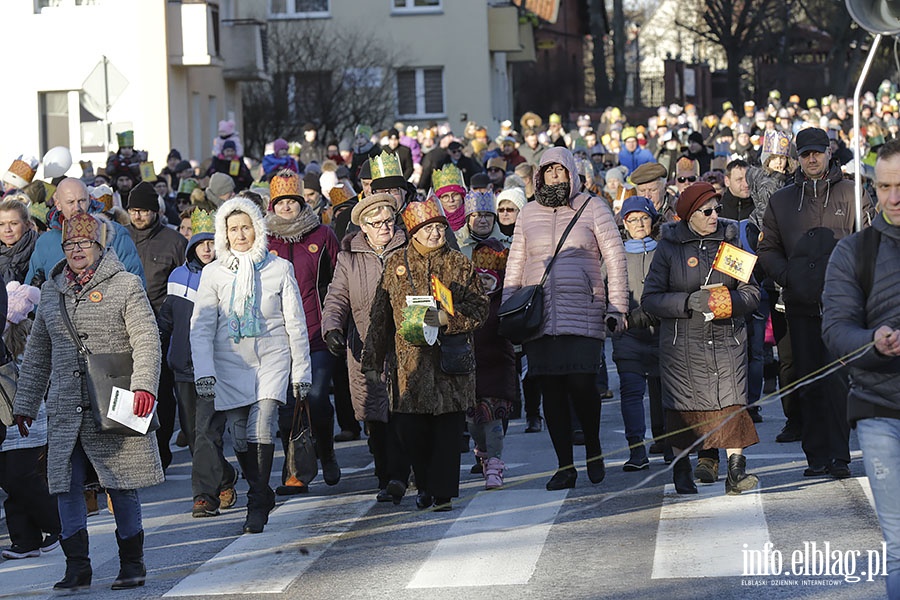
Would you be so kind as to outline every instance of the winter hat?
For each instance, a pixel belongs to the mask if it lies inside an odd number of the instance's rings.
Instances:
[[[142,181],[133,188],[129,193],[127,207],[129,209],[139,209],[148,210],[154,213],[159,212],[159,195],[151,183],[146,181]]]
[[[604,179],[608,184],[612,179],[621,182],[619,183],[624,183],[627,171],[627,168],[623,167],[615,167],[608,170],[605,175]]]
[[[517,188],[511,188],[505,189],[496,196],[496,207],[498,207],[503,200],[511,202],[520,210],[524,207],[527,201],[524,190],[521,188],[515,187]]]
[[[62,225],[62,236],[61,243],[76,239],[88,239],[98,243],[105,248],[106,236],[106,225],[93,215],[86,213],[78,213],[70,219],[63,220]]]
[[[283,150],[288,150],[289,146],[287,141],[282,138],[279,138],[273,141],[273,152],[277,153],[278,151]]]
[[[181,160],[175,167],[174,171],[176,174],[188,169],[194,170],[190,162],[186,160]]]
[[[425,201],[417,202],[410,202],[402,214],[403,221],[410,236],[411,236],[424,226],[428,224],[438,222],[442,223],[446,226],[449,223],[443,213],[437,198],[433,193]]]
[[[372,194],[364,198],[353,207],[351,214],[351,223],[358,226],[361,224],[361,219],[363,214],[373,209],[385,206],[392,208],[395,213],[397,209],[397,202],[395,197],[390,193],[378,193]]]
[[[318,177],[319,191],[325,196],[330,197],[330,192],[337,183],[338,179],[337,172],[328,170],[330,171],[325,171]],[[308,188],[314,187],[306,184],[306,175],[304,178],[304,186]]]
[[[484,212],[496,215],[496,204],[493,192],[489,191],[482,192],[476,191],[469,191],[465,197],[464,205],[465,207],[465,216],[467,217],[471,214],[477,212]]]
[[[8,296],[7,319],[11,324],[18,324],[27,318],[29,313],[33,312],[40,299],[41,293],[39,288],[28,285],[21,284],[14,280],[7,283],[6,287]]]
[[[626,199],[623,203],[619,213],[623,219],[631,212],[642,212],[646,214],[656,221],[658,213],[653,204],[648,198],[641,196],[633,196]]]
[[[688,143],[695,142],[699,144],[703,146],[704,142],[703,137],[701,133],[697,131],[693,131],[688,137]]]
[[[296,173],[287,169],[283,169],[276,173],[271,179],[269,183],[270,199],[268,210],[273,212],[275,204],[282,199],[294,199],[300,202],[304,202],[303,192],[304,184]]]
[[[639,185],[652,182],[667,177],[667,170],[663,165],[654,162],[652,163],[644,163],[632,172],[630,179],[634,185]]]
[[[697,182],[692,184],[682,191],[676,206],[676,213],[682,220],[687,221],[695,211],[712,199],[721,197],[716,191],[712,184],[705,182]]]
[[[433,173],[433,185],[436,195],[440,197],[449,192],[456,192],[464,196],[466,195],[466,189],[463,175],[459,169],[453,164],[447,164],[441,169],[436,169]]]
[[[486,173],[477,173],[471,176],[470,183],[470,187],[473,189],[477,189],[486,188],[492,184],[492,183],[489,177]]]
[[[38,164],[38,160],[34,157],[28,157],[21,155],[14,160],[9,168],[2,178],[2,181],[16,188],[21,189],[31,183],[35,175]]]
[[[222,120],[218,122],[218,132],[219,136],[224,137],[230,136],[234,134],[235,130],[235,123],[230,120]]]
[[[205,195],[210,202],[217,206],[221,204],[224,200],[224,196],[227,196],[235,191],[235,186],[234,181],[227,173],[216,172],[210,178],[209,183],[205,191]]]
[[[172,148],[167,156],[167,163],[169,159],[173,159],[173,158],[181,162],[182,158],[182,157],[179,151],[178,150],[173,148],[173,150]]]
[[[43,177],[52,179],[58,177],[64,176],[65,174],[72,165],[73,160],[70,150],[63,146],[57,146],[48,150],[44,156],[42,161],[43,165]]]
[[[316,191],[321,194],[322,192],[322,187],[320,181],[321,174],[313,173],[307,173],[303,179],[303,189],[312,189]],[[301,193],[302,195],[302,188]]]
[[[111,210],[113,203],[113,191],[111,187],[105,184],[100,185],[90,189],[90,197],[104,204],[104,210]]]
[[[223,143],[222,148],[222,150],[229,149],[236,150],[236,145],[235,141],[231,140],[227,140]]]
[[[372,178],[371,166],[370,159],[366,159],[362,164],[359,170],[359,179],[371,180]]]

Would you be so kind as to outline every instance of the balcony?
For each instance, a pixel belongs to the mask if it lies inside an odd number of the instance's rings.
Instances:
[[[255,19],[235,19],[233,20],[223,20],[221,30],[222,40],[221,55],[224,62],[223,75],[227,80],[240,81],[267,81],[271,79],[267,72],[267,50],[266,23]]]
[[[168,0],[166,7],[169,64],[180,66],[224,66],[220,53],[219,9],[218,5],[196,0]]]

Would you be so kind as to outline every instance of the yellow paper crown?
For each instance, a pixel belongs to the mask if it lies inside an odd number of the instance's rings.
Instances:
[[[435,191],[440,190],[449,186],[458,186],[465,189],[465,181],[462,173],[454,164],[447,164],[446,166],[433,172],[433,187]]]
[[[117,140],[119,147],[134,147],[134,130],[126,130],[128,131],[117,132]]]
[[[195,235],[202,233],[215,233],[215,224],[213,215],[202,209],[195,209],[191,214],[191,220],[192,234]]]
[[[399,159],[399,157],[383,151],[379,156],[374,157],[370,159],[371,172],[373,180],[388,177],[401,177],[402,179],[403,174]]]

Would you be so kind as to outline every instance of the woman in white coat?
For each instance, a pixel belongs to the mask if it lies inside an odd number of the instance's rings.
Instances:
[[[295,397],[306,397],[311,383],[310,353],[304,314],[292,264],[268,252],[265,222],[259,208],[249,199],[238,196],[225,202],[216,213],[215,243],[217,259],[204,269],[197,293],[191,324],[190,336],[197,392],[202,399],[215,402],[215,410],[226,411],[232,431],[235,452],[249,485],[247,518],[243,529],[245,533],[261,533],[275,504],[275,495],[269,484],[273,459],[278,406],[285,403],[288,383],[292,383]]]

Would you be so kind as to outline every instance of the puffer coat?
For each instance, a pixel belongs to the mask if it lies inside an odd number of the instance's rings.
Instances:
[[[337,330],[344,332],[347,340],[347,357],[351,396],[356,420],[387,422],[389,409],[388,394],[384,384],[374,385],[367,382],[360,364],[365,333],[369,330],[372,303],[387,259],[406,244],[406,234],[398,228],[380,257],[367,242],[362,231],[346,236],[342,242],[333,278],[326,295],[322,318],[322,334]]]
[[[81,376],[84,364],[60,314],[58,294],[64,293],[69,316],[88,349],[93,353],[132,352],[134,368],[130,390],[142,390],[157,394],[161,359],[160,339],[155,317],[140,278],[126,271],[113,250],[108,248],[91,279],[78,294],[67,284],[64,272],[65,261],[58,263],[41,289],[41,299],[26,349],[18,383],[14,410],[16,414],[36,418],[47,388],[46,408],[48,421],[48,481],[51,494],[67,492],[71,481],[71,455],[78,438],[103,487],[114,489],[136,489],[161,483],[164,479],[155,435],[127,436],[99,433],[95,427],[88,397]]]
[[[613,214],[606,202],[587,193],[578,193],[580,182],[571,153],[562,148],[551,148],[542,154],[541,167],[551,163],[563,164],[569,172],[572,191],[568,206],[553,208],[532,201],[524,206],[517,220],[505,276],[503,302],[522,287],[539,284],[562,234],[577,211],[585,203],[589,204],[566,239],[544,285],[544,316],[538,337],[569,335],[604,339],[607,331],[605,315],[613,312],[625,315],[628,311],[628,293],[625,251]],[[535,174],[536,190],[543,186],[540,167]],[[605,265],[608,281],[605,286],[601,262]]]
[[[746,346],[745,316],[757,308],[760,297],[759,288],[753,278],[746,284],[711,268],[721,241],[739,246],[739,230],[737,222],[719,219],[717,230],[704,238],[693,232],[685,221],[662,225],[662,236],[645,280],[641,304],[644,311],[660,318],[660,371],[664,390],[663,405],[667,410],[690,411],[710,411],[747,403]],[[721,283],[729,289],[732,303],[732,316],[706,322],[702,314],[696,314],[687,308],[688,296],[705,284]]]
[[[659,376],[659,319],[646,313],[640,306],[640,301],[644,288],[644,283],[656,250],[655,248],[641,252],[626,252],[629,290],[629,310],[627,318],[628,328],[620,334],[613,336],[613,351],[612,356],[619,372],[629,372],[655,376]],[[649,246],[645,243],[645,248]]]
[[[449,324],[443,331],[447,334],[470,333],[482,326],[488,316],[489,302],[483,291],[472,262],[460,253],[445,246],[423,255],[411,245],[393,254],[387,261],[382,278],[376,290],[371,311],[370,327],[365,339],[362,366],[364,371],[382,371],[389,351],[395,348],[398,364],[397,373],[399,396],[392,398],[392,412],[435,415],[464,411],[475,403],[475,372],[464,375],[448,375],[440,370],[440,346],[418,346],[410,344],[399,334],[407,295],[430,295],[430,277],[433,273],[452,292],[455,315],[449,317]],[[471,361],[475,360],[472,350]]]

